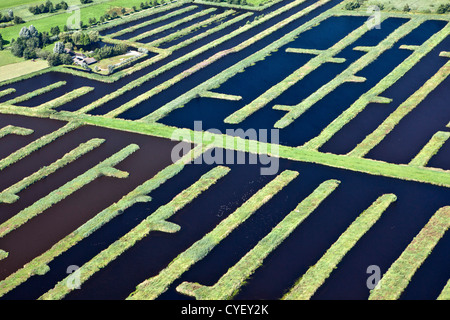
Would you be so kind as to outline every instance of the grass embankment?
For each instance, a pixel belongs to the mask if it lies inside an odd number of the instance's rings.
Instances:
[[[409,164],[413,166],[426,166],[430,160],[441,148],[450,137],[450,132],[440,131],[436,133],[414,158]]]
[[[89,279],[94,273],[105,267],[127,250],[154,231],[167,232],[171,233],[176,232],[180,229],[179,225],[166,221],[172,216],[209,188],[230,171],[230,169],[222,166],[217,166],[202,176],[199,180],[179,194],[168,203],[160,207],[129,232],[116,241],[80,268],[81,274],[80,282],[83,283]],[[66,286],[67,278],[57,284],[54,288],[39,298],[46,300],[62,299],[72,290]]]
[[[34,141],[13,153],[6,157],[0,160],[0,171],[22,159],[26,157],[35,151],[49,144],[58,138],[73,130],[74,130],[82,125],[81,122],[75,121],[67,124],[63,127],[57,130]]]
[[[320,185],[313,193],[306,198],[292,211],[268,234],[251,250],[232,267],[211,287],[202,285],[195,283],[184,282],[175,289],[181,293],[192,296],[200,300],[228,300],[233,298],[248,278],[254,273],[256,269],[262,265],[267,256],[281,244],[298,226],[337,188],[340,182],[336,180],[328,180]]]
[[[26,281],[39,270],[43,269],[56,257],[60,255],[81,241],[89,236],[94,232],[135,204],[141,202],[149,202],[151,199],[148,194],[177,174],[190,162],[203,152],[203,146],[198,146],[190,151],[190,152],[175,163],[167,167],[159,172],[153,177],[132,191],[117,202],[102,211],[77,229],[55,244],[47,251],[24,265],[23,267],[0,282],[0,297],[7,293]]]
[[[140,119],[145,122],[154,122],[159,120],[175,109],[182,106],[203,92],[216,88],[234,75],[267,55],[272,51],[280,47],[282,43],[286,43],[293,39],[295,35],[306,29],[311,23],[306,23],[282,38],[282,40],[275,41],[270,45],[247,58],[242,60],[236,64],[175,99],[148,115]],[[216,61],[229,54],[238,52],[250,46],[259,40],[271,34],[291,22],[308,14],[317,8],[329,2],[331,0],[321,0],[265,30],[261,32],[253,37],[230,49],[219,52],[208,59],[185,71],[183,74],[179,75],[180,80],[187,76]],[[258,25],[286,11],[303,3],[305,0],[291,1],[291,3],[256,20],[249,24],[245,25],[226,36],[231,38],[240,33]],[[120,113],[116,112],[111,115],[116,116]],[[128,109],[133,106],[127,106]]]
[[[428,222],[383,276],[379,283],[379,287],[371,291],[369,300],[395,300],[399,298],[404,290],[408,285],[413,276],[427,258],[438,242],[444,235],[450,226],[450,207],[443,207],[434,214]]]
[[[317,290],[326,280],[344,257],[354,246],[365,233],[378,221],[382,214],[397,198],[394,194],[387,194],[380,197],[351,224],[341,235],[338,239],[327,251],[316,264],[308,269],[306,273],[302,276],[283,298],[285,300],[309,300]]]
[[[383,140],[405,116],[411,112],[416,107],[438,86],[447,78],[450,73],[450,60],[432,77],[419,89],[397,108],[379,127],[370,134],[359,144],[351,151],[347,154],[350,156],[355,157],[362,157],[365,155]]]
[[[62,157],[62,158],[47,166],[43,167],[31,175],[18,182],[4,190],[0,194],[0,203],[8,203],[10,204],[16,202],[19,198],[18,193],[27,188],[31,185],[40,180],[45,178],[60,169],[69,164],[73,162],[82,156],[93,150],[101,145],[105,140],[103,139],[92,139],[87,142],[82,144]]]
[[[205,91],[201,93],[200,92],[199,96],[202,97],[217,99],[233,101],[238,101],[242,99],[242,97],[240,96],[233,95],[227,94],[223,94],[210,91]]]
[[[368,91],[364,94],[347,109],[327,126],[318,136],[305,143],[302,147],[304,148],[317,150],[335,135],[340,130],[366,108],[371,103],[389,103],[390,100],[380,96],[382,93],[394,84],[410,70],[424,57],[428,54],[440,43],[447,37],[450,31],[450,24],[448,24],[443,29],[432,36],[426,41],[384,78]]]
[[[0,93],[0,98],[4,97],[5,96],[16,92],[16,89],[12,88],[8,88],[8,89],[1,90]]]
[[[53,110],[79,97],[87,94],[96,88],[92,87],[89,87],[85,86],[71,91],[61,96],[50,101],[44,103],[38,106],[34,107],[40,111],[46,111]]]
[[[34,133],[34,130],[26,128],[14,126],[13,125],[9,125],[0,129],[0,139],[8,135],[16,135],[25,136]]]
[[[397,29],[376,46],[372,48],[363,56],[353,63],[345,70],[329,82],[298,104],[294,106],[274,106],[274,109],[287,111],[287,114],[273,125],[277,128],[284,128],[289,125],[315,104],[331,92],[344,83],[350,81],[358,81],[365,80],[355,76],[357,73],[373,62],[385,52],[390,49],[401,39],[422,24],[426,20],[421,18],[414,18],[409,21]]]
[[[124,178],[128,177],[128,173],[114,168],[114,166],[122,161],[140,148],[137,145],[131,144],[115,154],[71,181],[68,182],[59,188],[53,191],[46,196],[37,201],[30,206],[24,209],[5,222],[0,225],[0,238],[19,227],[34,217],[40,214],[51,207],[55,204],[63,200],[75,192],[96,179],[101,176],[105,176],[119,178]]]
[[[376,6],[381,7],[383,12],[405,12],[404,9],[406,5],[410,8],[409,13],[435,13],[438,8],[440,4],[448,4],[448,0],[435,0],[431,1],[427,0],[367,0],[362,3],[361,7],[356,10],[366,12],[370,6]],[[353,0],[348,0],[343,2],[340,6],[344,7],[346,3]]]
[[[450,300],[450,278],[449,280],[439,295],[437,299],[438,300]]]
[[[139,300],[144,299],[154,299],[167,290],[168,287],[194,264],[202,259],[235,229],[246,220],[257,210],[266,203],[298,175],[298,172],[292,171],[284,171],[249,199],[239,208],[233,213],[223,220],[210,232],[201,239],[196,242],[189,248],[178,256],[164,269],[156,276],[148,279],[136,287],[136,291],[131,294],[127,299]]]
[[[241,122],[258,110],[262,108],[275,99],[288,89],[300,81],[309,74],[324,64],[330,62],[344,62],[341,60],[336,60],[335,56],[369,31],[369,30],[365,24],[358,28],[327,50],[310,50],[290,48],[286,50],[287,52],[313,54],[317,55],[304,65],[295,71],[290,75],[266,91],[261,95],[251,102],[225,119],[225,123],[237,124]],[[278,109],[285,110],[281,106],[274,106],[274,109]]]
[[[19,104],[32,98],[46,93],[63,86],[66,85],[66,81],[61,81],[54,83],[45,87],[29,92],[21,96],[9,100],[4,102],[3,104],[11,105],[15,105]]]

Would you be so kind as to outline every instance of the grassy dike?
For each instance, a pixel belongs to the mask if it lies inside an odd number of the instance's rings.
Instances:
[[[450,72],[450,60],[432,77],[420,88],[396,109],[377,129],[370,134],[347,155],[354,157],[362,157],[365,155],[383,140],[405,116],[411,112],[416,107],[437,87],[449,76]]]
[[[199,300],[229,300],[233,298],[248,278],[254,273],[257,268],[261,266],[268,255],[272,252],[309,216],[338,186],[341,181],[333,180],[328,180],[323,183],[310,195],[306,198],[292,211],[268,234],[252,249],[222,276],[217,283],[210,287],[194,283],[184,282],[175,289],[181,293],[192,296]]]
[[[79,176],[71,181],[68,182],[59,188],[53,191],[46,196],[37,201],[28,207],[22,210],[11,218],[0,225],[0,239],[10,232],[16,229],[27,222],[27,221],[40,214],[51,207],[55,204],[63,200],[75,192],[96,179],[101,176],[105,176],[119,178],[124,178],[128,177],[128,173],[115,169],[114,166],[122,161],[140,148],[136,144],[131,144],[115,154]]]
[[[16,92],[16,89],[12,88],[8,88],[8,89],[1,90],[0,93],[0,98],[4,97],[5,96],[13,93]]]
[[[80,145],[76,148],[65,155],[62,158],[47,166],[43,167],[31,175],[27,177],[8,188],[4,190],[0,193],[0,203],[8,203],[10,204],[16,202],[19,198],[18,193],[38,181],[48,176],[78,159],[79,158],[103,144],[105,140],[103,139],[92,139],[87,142]]]
[[[443,207],[434,214],[428,222],[383,276],[378,285],[378,289],[372,290],[368,300],[395,300],[399,298],[413,276],[434,248],[438,242],[444,235],[450,226],[450,207]]]
[[[86,86],[79,88],[65,94],[59,97],[44,103],[40,105],[35,107],[36,108],[40,110],[48,110],[53,109],[53,110],[63,105],[72,101],[81,96],[85,95],[89,93],[95,89],[94,87],[89,87]]]
[[[21,127],[13,126],[14,125],[9,125],[0,129],[0,139],[8,135],[15,135],[26,136],[32,134],[34,131],[31,129]]]
[[[283,298],[285,300],[309,300],[317,290],[326,280],[344,257],[354,246],[367,231],[378,221],[382,214],[397,198],[394,194],[386,194],[377,199],[372,205],[357,218],[328,250],[316,264],[308,269],[306,273],[302,276]]]
[[[367,107],[371,103],[389,103],[389,100],[381,96],[383,92],[393,85],[409,71],[424,57],[428,54],[450,34],[450,24],[447,24],[443,29],[432,36],[419,47],[414,52],[378,83],[367,92],[364,94],[332,122],[316,137],[305,143],[302,147],[304,148],[317,150],[333,137],[333,136]]]
[[[136,291],[131,294],[127,299],[131,300],[154,299],[167,290],[168,287],[194,264],[202,259],[235,229],[246,220],[263,205],[266,203],[298,175],[298,172],[288,170],[283,172],[256,193],[234,212],[222,221],[211,231],[178,256],[164,269],[156,276],[148,279],[137,286]]]
[[[80,282],[83,283],[89,279],[96,272],[104,268],[131,247],[154,231],[168,232],[170,233],[177,232],[181,227],[168,221],[167,220],[208,189],[228,173],[231,169],[221,166],[214,168],[202,176],[199,180],[176,196],[168,203],[160,207],[129,232],[116,241],[80,268],[81,276]],[[58,283],[55,287],[39,298],[43,300],[52,300],[61,299],[68,294],[71,290],[66,284],[68,277]]]
[[[52,246],[49,250],[24,265],[23,267],[0,282],[0,297],[4,295],[26,281],[32,276],[41,270],[47,269],[47,265],[56,257],[68,250],[87,237],[132,206],[137,203],[147,202],[151,201],[151,197],[148,196],[151,192],[183,170],[184,166],[203,153],[204,147],[200,145],[193,149],[180,159],[173,164],[160,171],[153,177],[132,191],[117,202],[102,211],[71,233]]]
[[[436,133],[414,158],[409,164],[413,166],[426,166],[433,156],[437,153],[450,137],[450,132],[440,131]]]

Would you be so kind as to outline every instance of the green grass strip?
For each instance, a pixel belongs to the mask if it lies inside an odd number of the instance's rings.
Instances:
[[[413,166],[426,166],[430,160],[441,148],[450,137],[450,132],[440,131],[433,135],[433,136],[430,140],[421,150],[414,158],[409,164]]]
[[[131,32],[135,31],[139,29],[156,23],[173,17],[192,10],[198,7],[196,6],[190,6],[188,7],[179,9],[179,10],[174,11],[162,16],[149,20],[128,28],[123,29],[115,33],[111,34],[110,33],[107,37],[111,38],[115,38]]]
[[[47,166],[43,167],[39,170],[8,188],[0,193],[0,203],[6,203],[10,204],[15,202],[20,198],[17,194],[31,185],[40,180],[48,176],[67,165],[76,160],[80,157],[89,152],[100,146],[106,140],[102,139],[92,139],[87,142],[82,144],[62,157],[62,158]]]
[[[67,93],[60,97],[56,98],[52,100],[35,107],[33,107],[37,109],[40,111],[45,111],[51,109],[55,109],[79,97],[87,94],[94,90],[96,88],[92,87],[84,86],[71,91]]]
[[[359,98],[359,99],[328,125],[318,136],[305,143],[302,147],[305,148],[317,150],[328,141],[340,130],[366,108],[367,105],[373,102],[377,103],[379,101],[377,97],[394,84],[410,70],[424,57],[428,54],[440,43],[447,37],[450,32],[450,24],[447,24],[443,29],[432,36],[425,42],[407,58],[403,61],[391,72],[373,87]],[[389,102],[387,100],[383,99],[383,103]]]
[[[217,99],[233,101],[237,101],[242,99],[242,97],[240,96],[233,95],[227,94],[223,94],[210,91],[205,91],[201,93],[200,92],[199,96],[202,97]]]
[[[128,39],[130,41],[134,42],[138,42],[141,40],[151,36],[172,28],[177,26],[183,23],[188,22],[199,17],[201,17],[217,10],[216,8],[208,8],[210,9],[206,9],[194,14],[181,19],[178,19],[173,22],[154,29],[143,33],[135,37]]]
[[[383,276],[378,285],[378,288],[371,291],[369,300],[395,300],[399,298],[415,273],[420,267],[443,236],[450,226],[450,207],[447,206],[440,209],[436,212],[422,229]]]
[[[71,131],[76,129],[82,125],[82,122],[74,121],[67,124],[63,127],[55,131],[36,140],[29,144],[6,157],[0,160],[0,171],[13,164],[26,157],[35,151],[49,144],[58,138],[62,136]]]
[[[415,108],[437,87],[447,78],[450,73],[450,61],[449,61],[419,89],[404,102],[376,129],[351,151],[347,155],[354,157],[363,157],[386,137],[403,118],[407,115]]]
[[[1,90],[0,93],[0,98],[1,98],[9,94],[11,94],[17,91],[15,90],[17,89],[12,88],[8,88],[8,89]]]
[[[25,136],[30,135],[34,133],[34,130],[26,128],[14,126],[13,125],[9,125],[0,129],[0,139],[8,135],[16,135]]]
[[[184,282],[178,286],[176,290],[181,293],[192,296],[199,300],[229,300],[233,298],[245,282],[255,271],[260,266],[270,253],[274,251],[326,198],[337,188],[340,182],[336,180],[328,180],[320,185],[313,193],[306,198],[292,211],[268,234],[251,250],[232,267],[212,286],[206,286],[196,283]]]
[[[196,242],[189,248],[178,256],[164,269],[156,276],[148,279],[137,286],[136,291],[131,294],[127,299],[154,299],[167,290],[168,287],[194,264],[202,259],[216,246],[232,232],[236,228],[247,219],[264,204],[268,202],[272,197],[282,189],[298,175],[298,172],[292,171],[284,171],[255,194],[233,213],[222,221],[210,232],[201,239]]]
[[[160,207],[129,232],[100,253],[80,268],[80,284],[84,283],[98,271],[106,266],[153,231],[169,232],[171,233],[176,232],[181,228],[177,225],[169,222],[167,220],[209,188],[225,175],[229,173],[230,168],[219,166],[214,168],[202,176],[199,180],[176,196],[170,202],[165,205]],[[62,299],[72,290],[66,284],[67,278],[58,283],[55,287],[39,298],[43,300],[51,300]]]
[[[15,105],[28,100],[32,98],[43,94],[51,91],[55,89],[63,86],[66,85],[66,81],[61,81],[54,83],[45,87],[27,93],[23,95],[5,102],[2,104]]]
[[[380,197],[352,223],[347,229],[319,260],[314,266],[310,267],[307,271],[296,283],[283,298],[285,300],[309,300],[317,290],[326,280],[344,257],[354,246],[359,240],[378,220],[384,211],[398,198],[393,194],[387,194]]]
[[[45,196],[0,225],[0,238],[24,224],[29,220],[45,211],[57,203],[63,200],[75,192],[96,179],[101,176],[105,176],[119,178],[124,178],[128,177],[128,173],[113,168],[113,166],[119,163],[140,148],[136,144],[131,144],[86,172]]]
[[[203,146],[197,146],[176,162],[160,171],[153,177],[107,208],[102,211],[71,233],[52,246],[50,249],[26,264],[23,267],[0,282],[0,297],[4,295],[26,281],[40,270],[45,268],[54,258],[60,255],[81,241],[89,236],[97,230],[135,204],[141,202],[148,202],[152,199],[147,195],[183,170],[186,164],[189,163],[203,152]]]
[[[9,253],[5,251],[0,249],[0,261],[7,258],[9,254],[7,254]]]
[[[274,128],[285,128],[293,122],[305,112],[327,95],[345,82],[362,82],[366,80],[360,77],[356,77],[355,74],[362,70],[373,62],[385,52],[391,48],[402,38],[421,25],[425,21],[424,19],[414,18],[401,26],[363,56],[353,63],[345,70],[329,82],[298,104],[293,106],[274,106],[274,109],[288,111],[280,120],[275,123]],[[368,30],[367,26],[362,27]]]

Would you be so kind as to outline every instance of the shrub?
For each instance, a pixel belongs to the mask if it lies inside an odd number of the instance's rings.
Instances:
[[[361,0],[357,0],[355,1],[351,1],[347,3],[346,2],[345,9],[348,10],[353,10],[357,9],[361,7],[362,2]]]
[[[450,12],[450,4],[442,4],[438,7],[437,12],[439,14],[444,14]]]

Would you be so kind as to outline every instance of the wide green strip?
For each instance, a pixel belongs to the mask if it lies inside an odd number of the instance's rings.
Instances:
[[[266,203],[298,175],[298,172],[288,170],[283,172],[265,186],[249,199],[239,208],[233,213],[223,220],[210,232],[201,239],[196,242],[189,248],[178,256],[164,269],[156,276],[148,279],[137,286],[136,291],[131,294],[127,299],[134,299],[138,300],[145,299],[154,299],[167,290],[168,287],[194,264],[202,259],[235,229],[246,220],[265,203]]]
[[[410,113],[415,108],[435,89],[449,76],[450,72],[450,61],[449,61],[419,89],[404,102],[392,113],[389,116],[384,122],[351,151],[347,155],[354,157],[363,157],[368,153],[384,139],[404,117]]]
[[[221,277],[216,284],[210,287],[196,283],[184,282],[177,287],[177,291],[184,294],[189,295],[201,300],[228,300],[233,298],[248,278],[254,273],[257,268],[261,266],[268,255],[272,252],[309,216],[338,186],[340,182],[336,180],[328,180],[320,185],[313,193],[306,198],[292,211],[267,235],[250,251],[242,258]]]
[[[3,103],[4,104],[11,105],[15,105],[28,100],[32,98],[43,94],[63,86],[66,85],[66,81],[60,81],[55,83],[54,83],[45,87],[41,88],[25,94],[16,98],[9,100]]]
[[[35,132],[31,129],[20,127],[15,126],[11,125],[9,125],[0,129],[0,139],[8,135],[16,135],[25,136],[30,135],[34,133]]]
[[[395,300],[399,298],[404,290],[408,285],[413,276],[423,263],[446,232],[450,226],[450,207],[448,206],[440,209],[436,212],[418,234],[407,247],[396,261],[391,266],[379,282],[377,288],[370,292],[369,300]]]
[[[17,194],[31,185],[40,180],[48,176],[67,165],[73,162],[82,156],[100,146],[105,140],[103,139],[92,139],[87,142],[82,144],[62,157],[62,158],[47,166],[43,167],[39,170],[8,188],[0,193],[0,203],[8,203],[10,204],[15,202],[20,198]]]
[[[75,192],[96,179],[101,176],[105,176],[119,178],[126,178],[128,173],[112,168],[130,155],[139,149],[139,145],[131,144],[86,172],[71,181],[68,182],[59,188],[53,191],[46,196],[37,201],[30,206],[24,209],[0,225],[0,238],[24,224],[29,220],[45,211],[57,203],[63,200]]]
[[[168,222],[167,220],[209,188],[228,173],[230,168],[219,166],[212,169],[191,186],[183,191],[179,194],[167,204],[159,208],[129,232],[85,264],[80,269],[80,284],[84,283],[98,271],[106,266],[153,231],[171,232],[177,232],[179,228],[178,225]],[[55,287],[39,298],[43,300],[52,300],[61,299],[71,291],[70,287],[66,285],[68,279],[66,278],[58,283]]]
[[[74,90],[63,95],[63,96],[59,97],[47,102],[35,107],[36,108],[40,111],[52,109],[55,109],[79,97],[87,94],[96,88],[92,87],[89,87],[85,86]]]
[[[157,173],[156,175],[138,187],[118,201],[102,211],[77,229],[55,244],[48,250],[41,255],[26,263],[23,267],[0,282],[0,297],[7,293],[26,281],[40,270],[45,269],[48,263],[81,241],[89,236],[94,232],[135,204],[141,202],[148,202],[152,199],[147,195],[180,172],[184,167],[203,152],[203,146],[197,146],[176,162]]]
[[[365,211],[359,216],[327,251],[322,257],[314,266],[310,267],[307,271],[297,282],[283,298],[285,300],[308,300],[312,297],[319,287],[323,284],[346,254],[350,251],[363,235],[374,225],[389,206],[392,203],[397,199],[395,195],[391,194],[387,194],[380,197]]]
[[[432,157],[437,153],[450,137],[450,132],[440,131],[433,135],[433,136],[430,140],[421,150],[414,158],[409,164],[413,166],[426,166]]]
[[[74,130],[82,125],[80,121],[74,121],[69,123],[63,127],[51,133],[36,140],[24,147],[11,154],[5,158],[0,160],[0,171],[22,159],[26,157],[35,151],[49,144],[58,138],[73,130]]]

